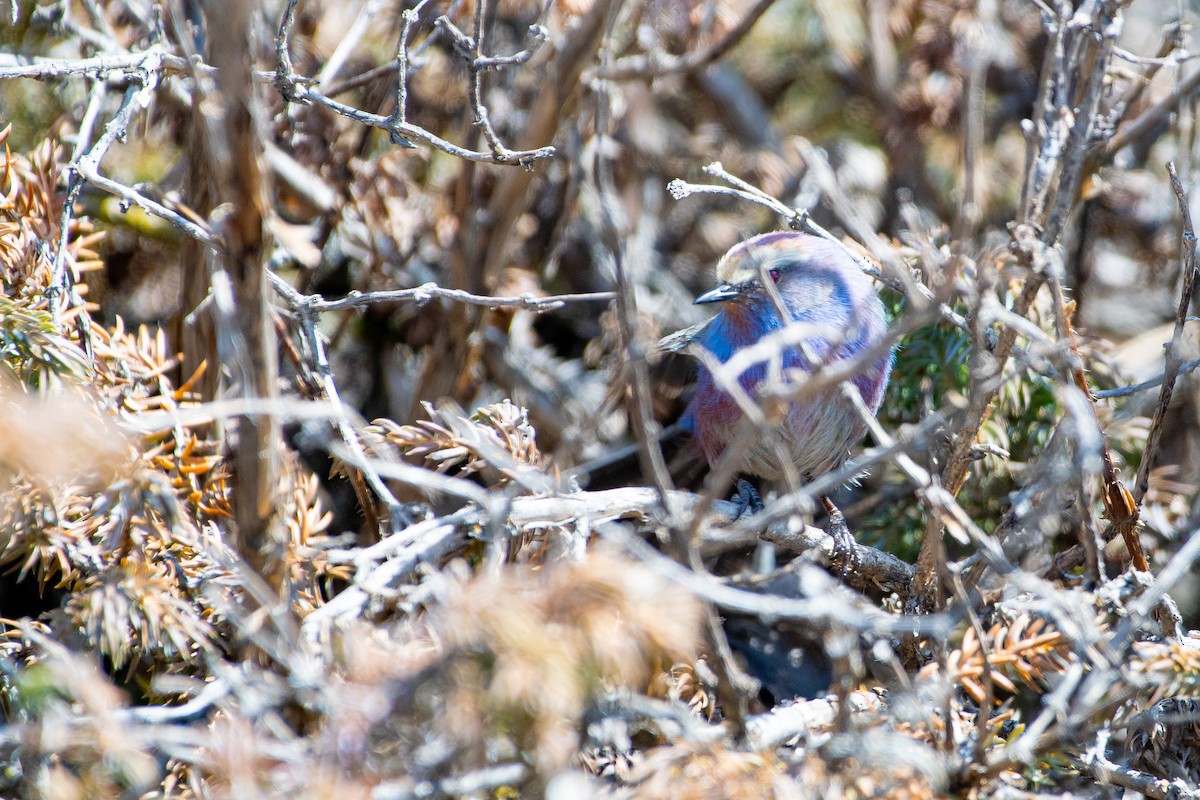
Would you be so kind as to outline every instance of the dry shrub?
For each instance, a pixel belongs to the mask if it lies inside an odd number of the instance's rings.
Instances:
[[[299,77],[290,88],[265,47],[251,95],[268,118],[269,268],[278,280],[262,320],[282,349],[280,424],[278,482],[256,500],[273,511],[261,552],[240,550],[237,433],[223,400],[239,397],[244,343],[230,329],[221,251],[125,213],[96,181],[63,208],[79,174],[67,162],[107,134],[119,104],[162,79],[96,169],[221,237],[224,222],[258,219],[211,184],[223,144],[195,135],[216,106],[210,72],[188,50],[224,42],[214,3],[95,3],[10,4],[17,24],[0,29],[1,70],[40,70],[70,119],[0,164],[0,557],[4,619],[0,650],[0,794],[66,797],[530,797],[575,789],[625,798],[1093,796],[1105,782],[1157,796],[1176,791],[1143,779],[1196,781],[1198,648],[1155,594],[1196,521],[1195,383],[1179,382],[1140,513],[1151,573],[1129,571],[1117,545],[1092,564],[1072,548],[1115,533],[1114,498],[1145,456],[1155,401],[1091,400],[1074,387],[1107,388],[1160,373],[1178,299],[1176,212],[1160,161],[1193,164],[1186,106],[1166,93],[1188,82],[1186,38],[1168,30],[1160,43],[1113,42],[1127,2],[1077,3],[1056,23],[1018,0],[776,3],[737,47],[691,61],[732,33],[757,0],[428,2],[412,21],[406,120],[489,158],[500,146],[556,146],[556,157],[518,167],[461,160],[418,137],[412,150],[320,102],[295,102],[300,88],[385,117],[395,111],[400,4],[347,4],[305,0],[287,46]],[[642,439],[670,426],[687,400],[689,362],[654,356],[648,387],[637,385],[649,343],[703,320],[692,302],[722,251],[757,230],[818,223],[871,260],[903,336],[881,424],[901,442],[855,486],[831,488],[861,543],[885,545],[902,576],[925,543],[924,584],[876,581],[851,602],[807,561],[832,562],[824,537],[765,576],[753,519],[725,528],[660,508]],[[805,214],[785,218],[708,193],[671,202],[663,187],[714,160]],[[521,300],[502,309],[430,296],[354,299],[355,310],[323,308],[316,299],[428,284]],[[182,318],[120,320],[120,294],[144,281]],[[792,703],[787,678],[827,663],[829,695]],[[152,43],[154,57],[131,68],[25,60],[25,54],[130,59]],[[623,290],[616,306],[604,295],[534,311],[528,297]],[[1151,326],[1146,340],[1117,359],[1102,337]],[[588,479],[583,465],[605,464],[612,490],[563,495]],[[750,632],[727,653],[719,615],[731,607]],[[261,307],[235,285],[233,315]],[[672,486],[696,491],[703,479],[679,469]],[[760,694],[740,670],[775,672]],[[624,541],[637,560],[596,541]],[[769,608],[804,611],[780,621]]]
[[[622,687],[642,690],[663,665],[694,658],[701,613],[695,598],[652,572],[614,554],[595,550],[583,564],[561,563],[515,569],[473,579],[450,592],[429,623],[430,634],[440,650],[439,660],[444,679],[427,698],[441,707],[433,714],[453,737],[467,746],[481,749],[498,730],[507,731],[522,748],[532,748],[540,768],[551,774],[568,766],[581,745],[580,717],[599,693]]]
[[[800,788],[778,779],[785,774],[785,765],[771,753],[750,753],[727,750],[719,746],[690,745],[685,743],[671,748],[662,748],[648,753],[643,763],[629,775],[630,789],[616,794],[617,797],[646,800],[744,800],[763,798],[782,800],[801,797]]]
[[[75,485],[82,489],[103,487],[114,481],[121,470],[133,461],[135,452],[127,434],[97,405],[96,400],[80,391],[67,389],[48,395],[31,395],[15,385],[0,391],[0,481],[7,483],[22,475],[40,489]]]
[[[548,459],[538,448],[535,429],[529,422],[527,410],[506,399],[480,408],[468,416],[453,407],[433,408],[431,404],[424,404],[428,419],[409,425],[400,425],[389,419],[376,419],[367,432],[395,445],[407,456],[443,473],[452,471],[463,477],[479,473],[488,487],[503,487],[526,472],[536,474],[547,471]]]

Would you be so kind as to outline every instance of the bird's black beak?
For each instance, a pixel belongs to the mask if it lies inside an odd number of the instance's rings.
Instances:
[[[740,288],[726,284],[722,284],[696,298],[693,304],[703,304],[727,301],[740,296]]]

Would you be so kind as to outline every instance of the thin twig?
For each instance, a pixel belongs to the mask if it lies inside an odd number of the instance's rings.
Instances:
[[[611,169],[603,155],[604,148],[597,148],[599,162],[596,167],[600,186],[600,203],[602,234],[608,248],[618,286],[616,309],[621,341],[625,356],[625,379],[632,393],[633,419],[636,438],[640,445],[639,454],[643,469],[656,487],[665,507],[673,487],[657,437],[658,427],[652,416],[652,406],[645,343],[639,341],[636,327],[637,309],[634,288],[629,278],[617,223],[616,193],[611,183]]]
[[[71,293],[74,278],[65,269],[71,223],[75,204],[83,185],[83,180],[78,167],[85,157],[84,149],[90,140],[91,132],[107,94],[106,82],[97,81],[92,88],[71,164],[68,168],[68,185],[59,223],[59,245],[55,252],[52,264],[51,279],[45,291],[51,311],[56,321],[60,318],[65,302],[58,302],[59,296]],[[132,105],[134,87],[129,87],[120,108],[105,130],[105,134],[93,149],[100,158],[115,137],[109,138],[109,130],[119,124],[117,120],[122,117],[125,108]]]
[[[386,550],[375,551],[384,554],[382,559],[370,564],[361,559],[352,584],[304,619],[301,628],[303,636],[310,641],[318,639],[328,627],[340,620],[356,618],[374,596],[394,590],[421,564],[434,564],[461,547],[467,540],[465,524],[478,517],[478,510],[469,506],[446,517],[419,522],[366,550],[386,546]],[[402,548],[394,548],[395,543],[404,543]],[[390,539],[400,537],[394,542]]]
[[[372,23],[383,10],[387,4],[386,0],[366,0],[347,31],[340,37],[334,50],[324,62],[316,78],[316,88],[321,92],[326,92],[360,43],[373,27]]]
[[[127,186],[100,174],[93,163],[85,161],[79,165],[80,173],[88,183],[119,198],[123,207],[136,206],[150,214],[160,217],[176,227],[185,234],[214,248],[220,248],[222,244],[221,240],[208,226],[187,217]]]
[[[535,161],[552,157],[556,151],[552,145],[529,150],[506,150],[502,158],[491,152],[474,151],[454,144],[412,123],[396,121],[393,117],[369,113],[338,102],[323,94],[297,83],[294,85],[298,101],[310,100],[354,121],[398,135],[404,138],[420,140],[454,156],[470,161],[511,165],[528,166]]]
[[[97,176],[99,163],[113,144],[124,137],[135,113],[149,106],[158,83],[161,62],[157,52],[146,55],[132,73],[138,80],[126,90],[120,106],[93,147],[84,155],[77,157],[69,168],[68,186],[60,222],[59,241],[53,262],[52,273],[46,292],[54,318],[58,320],[63,310],[63,301],[59,298],[69,295],[72,290],[71,279],[65,268],[70,224],[74,206],[85,181],[90,181]]]
[[[397,86],[393,114],[396,121],[402,124],[407,121],[407,99],[409,72],[409,42],[413,25],[417,22],[421,11],[428,0],[420,0],[415,6],[402,12],[402,25],[395,60],[397,71]]]
[[[1181,240],[1183,286],[1178,305],[1172,339],[1167,348],[1163,378],[1133,490],[1133,500],[1139,507],[1149,487],[1149,473],[1158,449],[1165,417],[1171,401],[1176,380],[1183,365],[1181,357],[1185,324],[1196,288],[1197,266],[1196,254],[1197,239],[1192,220],[1187,194],[1172,162],[1168,162],[1167,169],[1172,187],[1177,200],[1182,225]]]
[[[818,186],[842,224],[857,241],[861,243],[883,268],[883,281],[903,294],[917,312],[935,299],[931,289],[915,280],[911,270],[906,266],[890,244],[874,230],[870,223],[842,189],[825,153],[806,139],[798,137],[794,141],[795,148],[804,162],[815,178]]]
[[[526,150],[512,150],[501,147],[498,152],[480,152],[458,146],[419,126],[392,116],[377,115],[342,104],[310,85],[314,79],[283,71],[290,69],[290,58],[286,51],[287,20],[285,11],[276,43],[277,60],[282,47],[281,68],[274,72],[253,72],[255,79],[271,81],[289,102],[305,103],[314,102],[354,121],[384,130],[396,137],[419,140],[464,160],[511,165],[528,166],[536,161],[552,157],[556,148],[549,146]],[[187,59],[152,49],[141,53],[76,60],[37,60],[29,64],[17,58],[6,66],[0,66],[0,78],[30,78],[42,80],[53,80],[63,77],[81,75],[105,76],[114,71],[140,70],[157,72],[165,69],[189,75],[195,70],[205,74],[215,75],[217,70],[207,65],[190,63]],[[530,30],[533,41],[529,51],[499,60],[484,59],[473,75],[485,69],[494,69],[514,63],[524,63],[532,53],[533,48],[546,37],[539,25]]]
[[[990,38],[995,21],[996,9],[994,1],[979,3],[976,18],[970,25],[963,39],[967,47],[968,63],[965,88],[966,104],[962,121],[963,153],[962,186],[955,226],[956,239],[966,239],[973,236],[982,214],[980,185],[978,179],[978,161],[983,147],[984,123],[985,80],[992,57],[992,44]]]
[[[267,275],[276,291],[283,295],[296,312],[301,328],[302,335],[307,342],[314,369],[326,398],[337,410],[333,423],[344,444],[353,453],[365,479],[377,496],[389,508],[388,520],[394,535],[405,520],[405,516],[402,505],[388,488],[379,475],[368,462],[358,434],[351,425],[349,417],[342,402],[316,321],[316,313],[303,295],[275,273],[267,270]]]
[[[1138,383],[1106,390],[1099,390],[1092,393],[1096,399],[1110,399],[1130,396],[1160,386],[1166,377],[1165,371],[1153,377]],[[1200,367],[1200,357],[1180,363],[1176,372],[1176,377],[1192,373]]]
[[[512,56],[498,57],[488,57],[484,55],[484,35],[483,24],[486,0],[476,0],[475,38],[468,37],[444,15],[437,18],[434,25],[450,36],[453,51],[465,60],[469,75],[469,100],[473,117],[473,124],[481,130],[490,149],[498,163],[510,163],[517,155],[503,144],[491,121],[488,108],[483,98],[483,76],[486,71],[526,63],[536,51],[548,38],[548,31],[540,25],[531,26],[528,32],[530,43],[526,49]]]
[[[597,77],[609,80],[650,79],[670,74],[695,72],[720,59],[743,39],[767,10],[774,4],[775,0],[759,0],[722,38],[706,47],[681,56],[671,55],[658,52],[622,58],[611,65],[600,69]]]
[[[1171,66],[1178,70],[1184,45],[1184,29],[1181,18],[1163,27],[1163,38],[1155,58],[1134,57],[1133,63],[1143,64],[1147,67],[1145,73],[1135,78],[1130,89],[1125,92],[1112,106],[1111,116],[1113,127],[1130,108],[1137,103],[1152,84],[1155,77],[1162,67]],[[1118,46],[1113,53],[1116,58],[1127,60],[1128,53]],[[1117,152],[1120,148],[1109,151],[1111,140],[1105,146],[1106,154]]]
[[[292,101],[296,100],[293,88],[295,76],[289,50],[288,40],[295,21],[295,11],[299,0],[287,0],[276,36],[276,88],[287,100]]]

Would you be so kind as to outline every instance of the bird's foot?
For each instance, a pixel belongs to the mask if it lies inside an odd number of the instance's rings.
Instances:
[[[825,497],[824,502],[828,515],[828,533],[833,540],[833,544],[830,556],[830,565],[839,569],[844,576],[859,565],[859,561],[856,540],[846,524],[843,514],[829,499]]]
[[[732,518],[735,520],[739,519],[748,512],[752,515],[762,512],[765,507],[760,495],[753,485],[747,480],[739,478],[736,483],[734,496],[730,499],[736,506],[736,511]]]

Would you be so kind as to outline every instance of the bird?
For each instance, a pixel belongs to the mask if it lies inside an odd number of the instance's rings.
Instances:
[[[709,321],[663,340],[668,350],[704,349],[712,358],[702,359],[693,395],[679,423],[693,435],[710,467],[739,439],[744,412],[734,395],[725,389],[709,365],[714,359],[722,364],[771,335],[794,324],[793,335],[776,350],[774,366],[769,355],[748,365],[736,378],[746,397],[753,399],[767,376],[781,376],[785,386],[795,382],[797,369],[806,374],[858,357],[865,351],[879,349],[847,382],[873,415],[881,405],[893,365],[892,349],[875,347],[887,333],[886,311],[872,280],[839,242],[797,231],[777,231],[758,235],[735,244],[720,260],[716,269],[718,285],[695,299],[695,304],[719,304],[719,310]],[[753,435],[735,456],[738,473],[778,483],[791,473],[805,482],[842,466],[868,430],[866,421],[838,384],[790,400],[774,415],[768,435]],[[752,484],[739,477],[737,484],[738,515],[763,506]]]

